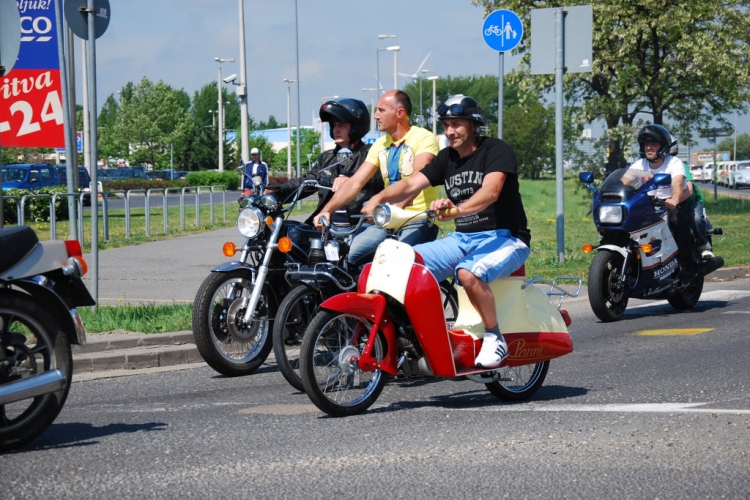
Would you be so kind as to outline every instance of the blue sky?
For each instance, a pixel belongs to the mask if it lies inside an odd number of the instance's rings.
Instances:
[[[359,98],[369,104],[373,94],[360,89],[376,87],[376,50],[393,44],[393,39],[379,40],[378,34],[395,35],[401,49],[398,56],[399,72],[414,73],[429,53],[423,68],[434,71],[439,76],[498,74],[499,55],[486,45],[482,37],[483,11],[466,0],[381,0],[374,2],[351,0],[298,0],[301,120],[302,125],[309,125],[323,99],[335,95]],[[97,40],[98,105],[129,81],[137,82],[145,76],[154,81],[161,80],[190,94],[218,78],[215,57],[239,59],[238,0],[129,0],[122,2],[110,1],[112,16],[107,32]],[[293,0],[244,0],[249,113],[259,122],[272,115],[285,123],[287,112],[287,85],[282,79],[295,79],[295,12]],[[380,81],[387,90],[393,87],[393,52],[379,52]],[[239,62],[222,64],[222,76],[240,72]],[[738,132],[750,131],[750,118],[742,115],[738,121]],[[506,73],[517,65],[517,59],[506,53],[504,65]],[[296,94],[292,85],[292,123],[296,123]],[[76,40],[77,63],[80,67],[80,41]],[[398,84],[402,87],[410,80],[400,76]],[[431,92],[430,82],[424,82],[424,92]],[[593,127],[595,138],[601,134],[601,127]]]

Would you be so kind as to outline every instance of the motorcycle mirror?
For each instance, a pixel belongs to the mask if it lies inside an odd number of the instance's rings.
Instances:
[[[579,172],[579,178],[580,182],[587,184],[591,184],[594,180],[594,176],[593,172]]]
[[[336,156],[336,157],[337,162],[342,162],[350,159],[353,155],[352,151],[350,149],[346,148],[341,148],[343,149],[340,149]]]
[[[656,174],[653,179],[654,183],[658,186],[666,186],[671,185],[671,176],[670,174],[660,173],[661,174]]]

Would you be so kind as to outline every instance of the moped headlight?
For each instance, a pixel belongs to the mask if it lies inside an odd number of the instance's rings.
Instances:
[[[246,207],[240,211],[237,222],[237,226],[240,233],[247,238],[254,238],[259,235],[265,226],[264,217],[260,209],[253,207]]]
[[[621,223],[622,219],[622,207],[618,205],[610,206],[607,205],[599,207],[599,219],[600,223],[613,224],[617,224]]]
[[[273,212],[279,209],[279,204],[277,198],[272,194],[268,194],[260,197],[260,203],[268,208],[269,211]]]
[[[385,227],[391,219],[391,212],[390,208],[386,205],[378,205],[373,211],[373,220],[376,225],[380,227]]]

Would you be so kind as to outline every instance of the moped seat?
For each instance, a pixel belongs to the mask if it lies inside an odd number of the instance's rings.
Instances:
[[[26,257],[38,244],[38,239],[36,234],[33,229],[27,226],[15,226],[1,229],[0,230],[0,274],[4,273]]]

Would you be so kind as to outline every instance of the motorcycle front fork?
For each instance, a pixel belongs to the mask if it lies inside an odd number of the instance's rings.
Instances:
[[[632,257],[633,253],[629,248],[624,258],[620,276],[619,279],[620,285],[623,289],[625,287],[628,280],[628,275],[627,270],[629,265],[629,261]]]

